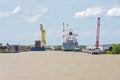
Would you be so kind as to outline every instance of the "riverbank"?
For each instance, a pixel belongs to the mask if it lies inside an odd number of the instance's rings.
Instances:
[[[119,73],[120,75],[120,55],[111,55],[107,54],[97,55],[93,55],[85,53],[77,52],[72,52],[54,51],[42,51],[40,52],[28,52],[14,53],[10,53],[0,54],[0,80],[119,80],[120,78]]]

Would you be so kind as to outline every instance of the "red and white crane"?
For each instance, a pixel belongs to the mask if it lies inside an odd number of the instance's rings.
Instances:
[[[100,17],[98,17],[97,24],[97,28],[96,37],[96,41],[95,48],[98,49],[99,47],[99,42],[100,30]]]

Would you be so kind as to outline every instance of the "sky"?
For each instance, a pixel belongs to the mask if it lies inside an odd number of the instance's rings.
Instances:
[[[62,24],[63,22],[67,24],[69,24],[69,28],[74,29],[72,30],[78,32],[78,37],[77,37],[79,45],[95,45],[96,38],[97,18],[99,17],[101,18],[100,25],[100,44],[105,44],[120,43],[120,0],[0,0],[0,43],[4,44],[8,43],[12,45],[29,45],[34,44],[34,41],[37,40],[41,39],[40,35],[40,24],[43,24],[44,28],[46,31],[46,39],[47,45],[61,45],[63,40],[62,39]]]

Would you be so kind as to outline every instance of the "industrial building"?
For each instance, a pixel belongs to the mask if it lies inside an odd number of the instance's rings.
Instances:
[[[112,44],[106,44],[102,45],[99,45],[99,49],[102,51],[108,50],[111,46],[112,48]],[[92,50],[96,48],[96,45],[86,45],[86,51],[88,51]]]

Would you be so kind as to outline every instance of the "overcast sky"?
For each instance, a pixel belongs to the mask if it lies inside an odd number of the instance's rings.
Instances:
[[[79,36],[78,37],[78,41],[80,45],[94,45],[95,43],[96,38],[97,18],[99,16],[101,17],[100,36],[100,44],[120,43],[120,0],[0,0],[0,43],[6,44],[7,42],[10,44],[20,44],[25,45],[34,44],[34,40],[36,40],[40,39],[40,30],[39,25],[42,23],[46,31],[47,40],[47,44],[50,45],[62,44],[62,23],[64,22],[70,26],[68,27],[78,32]]]

